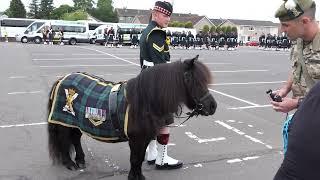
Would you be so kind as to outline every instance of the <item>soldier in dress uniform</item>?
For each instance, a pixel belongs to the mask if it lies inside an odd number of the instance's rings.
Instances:
[[[186,38],[187,36],[184,30],[180,36],[180,41],[179,39],[180,42],[180,46],[183,48],[181,49],[186,49],[186,41],[187,39]]]
[[[295,42],[291,50],[290,59],[292,62],[292,70],[289,74],[289,78],[282,88],[275,92],[282,98],[282,102],[277,102],[271,101],[274,111],[286,113],[292,110],[298,109],[292,119],[288,117],[286,123],[290,131],[285,131],[286,135],[285,153],[283,161],[273,180],[303,179],[308,180],[320,179],[319,163],[320,159],[319,153],[320,149],[319,142],[317,141],[320,137],[319,124],[319,117],[314,114],[314,110],[319,112],[319,94],[314,94],[309,98],[304,100],[305,95],[309,96],[309,91],[320,78],[320,29],[315,18],[316,10],[316,4],[314,0],[285,0],[277,11],[275,17],[280,19],[281,27],[281,31],[287,34],[288,38]],[[287,97],[287,96],[292,91],[293,97]],[[305,112],[303,117],[301,113]]]
[[[260,49],[264,48],[265,44],[265,38],[266,38],[264,33],[263,32],[259,38],[259,49]]]
[[[108,39],[107,43],[109,48],[110,47],[113,47],[114,46],[114,42],[115,32],[113,28],[114,27],[111,27],[108,32],[107,35]]]
[[[187,49],[192,49],[194,45],[194,35],[190,32],[192,31],[189,31],[187,37]]]
[[[218,39],[219,43],[219,50],[225,50],[224,46],[226,45],[226,37],[224,33],[222,32],[224,31],[220,31],[219,35],[218,36],[219,41]]]
[[[168,2],[164,1],[157,1],[154,6],[149,24],[143,32],[140,39],[140,63],[142,70],[142,74],[144,69],[149,68],[158,64],[170,62],[170,57],[168,44],[166,42],[166,32],[161,28],[165,28],[168,26],[173,9],[172,5]],[[173,114],[168,114],[166,120],[166,124],[160,130],[156,140],[152,140],[149,145],[147,149],[147,160],[149,164],[155,163],[157,169],[175,169],[183,167],[183,163],[175,159],[168,156],[167,153],[169,137],[169,128],[165,126],[174,123]]]

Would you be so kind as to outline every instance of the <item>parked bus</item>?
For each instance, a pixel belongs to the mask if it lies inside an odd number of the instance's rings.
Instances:
[[[68,43],[72,45],[83,42],[88,43],[90,39],[90,37],[88,23],[76,21],[51,20],[40,20],[33,23],[26,29],[24,33],[16,37],[16,40],[21,42],[24,43],[30,42],[34,42],[38,44],[42,42],[43,41],[43,37],[42,32],[44,28],[49,27],[51,26],[54,32],[58,32],[61,28],[64,32],[63,41]]]
[[[137,34],[138,36],[138,42],[139,40],[142,32],[147,26],[147,24],[137,24],[123,23],[119,23],[118,26],[118,33],[122,34],[123,36],[123,44],[131,45],[131,38],[132,34]]]
[[[0,19],[0,37],[4,37],[5,32],[8,36],[9,37],[14,37],[19,34],[22,34],[29,25],[33,23],[36,19],[16,18],[2,18],[4,19]]]
[[[110,24],[111,23],[101,22],[94,21],[82,20],[78,20],[78,22],[88,23],[88,27],[90,36],[89,42],[91,43],[89,44],[95,44],[96,38],[96,34],[95,36],[96,30],[99,26],[104,25]]]

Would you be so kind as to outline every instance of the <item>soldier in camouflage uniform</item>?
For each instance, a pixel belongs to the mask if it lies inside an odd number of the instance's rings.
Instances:
[[[167,28],[173,8],[169,2],[161,1],[157,1],[153,10],[151,20],[149,24],[142,34],[140,40],[140,63],[142,70],[149,68],[158,64],[170,62],[169,46],[166,42],[166,32],[161,28]],[[173,169],[182,168],[183,163],[177,160],[172,158],[167,155],[167,146],[169,139],[169,127],[162,127],[157,138],[157,143],[155,139],[151,141],[147,149],[147,160],[149,164],[156,164],[156,169]],[[174,121],[172,114],[169,114],[166,120],[166,125],[172,124]]]
[[[320,33],[318,25],[315,19],[315,2],[311,0],[289,0],[284,3],[276,13],[276,17],[280,19],[281,23],[281,30],[286,33],[289,39],[296,42],[291,51],[290,58],[292,62],[292,66],[293,70],[290,74],[289,78],[284,87],[282,87],[277,93],[282,97],[286,97],[289,92],[292,91],[294,97],[290,98],[284,98],[284,101],[280,103],[272,102],[275,110],[286,113],[298,107],[299,98],[300,102],[310,89],[312,87],[307,87],[306,81],[302,70],[302,66],[299,60],[299,56],[302,54],[305,65],[307,70],[308,71],[304,73],[309,75],[313,81],[317,81],[320,77]],[[287,5],[292,1],[298,8],[290,11],[291,6]],[[299,41],[303,41],[303,43],[298,44]]]
[[[320,135],[319,127],[320,125],[319,117],[317,115],[319,111],[319,92],[319,83],[309,93],[309,91],[320,78],[320,29],[315,19],[316,5],[314,0],[286,0],[281,6],[276,13],[276,17],[280,19],[281,25],[281,31],[285,32],[290,40],[294,41],[290,56],[292,63],[292,71],[286,84],[277,92],[282,98],[282,102],[276,102],[272,101],[273,109],[277,111],[286,113],[297,108],[298,109],[292,118],[288,118],[283,129],[284,145],[285,156],[280,168],[275,175],[274,180],[311,180],[320,179],[319,163],[320,159],[319,153],[320,151],[320,146],[318,142]],[[291,90],[293,95],[293,98],[286,97]],[[306,100],[302,99],[307,95]]]

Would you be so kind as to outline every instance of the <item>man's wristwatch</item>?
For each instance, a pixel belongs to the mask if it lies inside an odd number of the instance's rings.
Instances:
[[[298,108],[298,106],[299,108],[302,103],[304,99],[304,97],[303,99],[302,97],[298,99],[297,109]]]

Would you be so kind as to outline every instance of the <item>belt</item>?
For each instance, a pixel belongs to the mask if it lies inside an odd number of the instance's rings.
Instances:
[[[151,67],[154,66],[154,63],[146,60],[143,60],[143,66]]]
[[[122,130],[121,126],[120,128],[118,113],[117,100],[118,93],[120,89],[122,84],[116,84],[111,90],[109,97],[109,111],[112,123],[114,128],[118,131]]]

